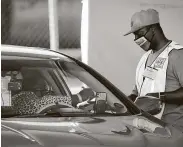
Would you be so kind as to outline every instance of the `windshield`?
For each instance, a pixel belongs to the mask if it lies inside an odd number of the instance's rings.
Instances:
[[[130,115],[127,108],[109,89],[86,70],[80,66],[74,61],[67,58],[56,60],[52,60],[29,58],[14,58],[2,58],[1,81],[1,101],[2,117],[12,116],[35,116],[39,114],[54,114],[57,112],[64,116],[72,115],[73,116],[78,116],[82,114],[86,115]]]

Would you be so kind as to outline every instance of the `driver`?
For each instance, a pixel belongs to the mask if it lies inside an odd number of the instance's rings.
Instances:
[[[58,95],[54,94],[53,90],[52,92],[52,87],[42,78],[38,76],[31,76],[30,74],[27,76],[24,75],[24,76],[22,84],[22,89],[12,97],[12,104],[14,108],[15,112],[15,113],[23,115],[28,114],[35,114],[39,112],[39,110],[41,110],[52,104],[62,102],[68,105],[71,105],[71,98],[66,96]],[[17,81],[18,76],[17,74],[14,78],[14,82],[15,80]]]
[[[143,49],[146,53],[142,57],[137,67],[136,74],[136,84],[134,89],[132,93],[129,97],[134,101],[138,101],[138,96],[146,96],[147,99],[149,95],[155,98],[153,100],[156,104],[158,100],[162,104],[161,113],[158,117],[168,123],[174,124],[178,124],[179,126],[183,127],[183,70],[182,62],[183,64],[183,47],[177,43],[171,40],[167,39],[160,25],[159,14],[156,10],[152,9],[143,10],[134,14],[131,19],[131,31],[124,35],[125,36],[131,33],[135,34],[135,40],[134,38],[135,43]]]

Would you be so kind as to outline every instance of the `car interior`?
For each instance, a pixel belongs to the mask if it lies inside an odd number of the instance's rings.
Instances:
[[[49,66],[43,62],[36,66],[32,60],[32,62],[20,60],[18,61],[8,60],[8,63],[6,60],[2,60],[2,69],[1,80],[2,84],[1,95],[1,100],[6,103],[2,103],[1,107],[4,113],[8,110],[17,114],[23,115],[27,114],[31,114],[42,113],[49,109],[54,108],[59,101],[59,109],[65,107],[69,108],[69,112],[78,111],[78,109],[92,112],[97,101],[98,108],[104,108],[97,111],[103,112],[107,109],[112,110],[111,112],[119,111],[121,113],[126,113],[127,109],[110,91],[97,80],[82,68],[72,62],[64,62],[64,66],[62,63],[62,70],[58,72],[53,65]],[[70,85],[68,83],[69,79],[72,75],[72,79],[70,81],[74,80],[74,78],[81,82],[77,85],[80,90],[76,93],[72,93]],[[74,99],[78,99],[78,95],[80,96],[82,101],[90,102],[86,106],[78,108],[76,104],[73,103]],[[59,79],[59,75],[63,77]],[[69,91],[70,95],[65,91]],[[98,100],[93,98],[98,97]],[[60,73],[64,73],[66,74],[58,74]],[[71,76],[66,76],[70,74]],[[9,99],[9,101],[5,101]]]

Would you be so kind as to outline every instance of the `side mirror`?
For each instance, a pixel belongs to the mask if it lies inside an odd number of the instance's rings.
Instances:
[[[96,95],[96,99],[95,103],[94,108],[95,113],[100,114],[105,113],[105,112],[107,108],[107,94],[104,92],[97,92]]]

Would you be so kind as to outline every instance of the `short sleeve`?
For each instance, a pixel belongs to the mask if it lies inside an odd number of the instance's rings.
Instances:
[[[178,49],[180,50],[172,50],[171,54],[169,55],[171,56],[170,59],[171,57],[173,71],[176,78],[180,84],[181,87],[183,87],[183,49]]]

